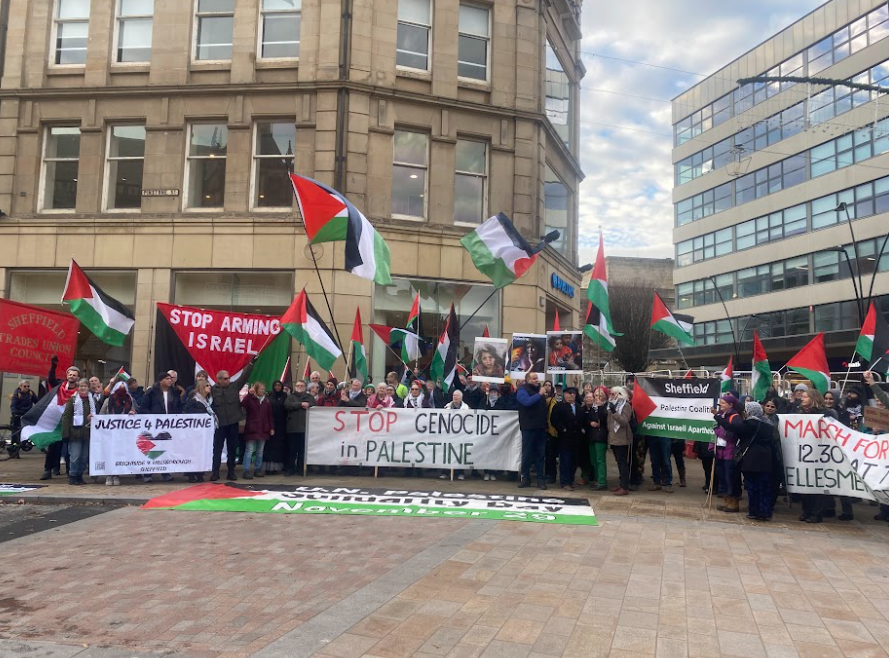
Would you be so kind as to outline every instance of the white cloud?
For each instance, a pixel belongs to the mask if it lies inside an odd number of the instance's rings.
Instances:
[[[581,163],[586,176],[580,192],[580,264],[593,261],[598,240],[598,226],[603,227],[607,255],[672,257],[673,208],[671,194],[673,185],[671,104],[631,96],[669,100],[703,78],[597,56],[593,53],[706,74],[712,73],[821,4],[823,0],[750,0],[744,3],[726,3],[701,0],[635,0],[593,3],[587,0],[583,13],[584,37],[582,47],[587,74],[582,83],[581,106]]]

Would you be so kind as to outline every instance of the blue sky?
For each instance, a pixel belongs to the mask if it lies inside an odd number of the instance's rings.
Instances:
[[[672,140],[671,105],[668,101],[703,77],[609,59],[604,56],[621,58],[708,75],[822,4],[824,0],[748,0],[736,4],[714,0],[628,0],[616,2],[584,0],[582,56],[587,72],[582,84],[580,120],[582,165],[586,178],[581,187],[580,206],[579,264],[594,261],[600,225],[605,233],[606,255],[672,257]]]

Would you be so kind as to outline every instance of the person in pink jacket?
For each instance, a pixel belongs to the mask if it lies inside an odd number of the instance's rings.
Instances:
[[[243,478],[248,479],[264,476],[261,469],[265,444],[267,439],[275,434],[271,403],[266,395],[265,385],[257,382],[241,401],[241,406],[245,409],[246,419],[244,432],[245,446],[243,461]],[[251,473],[251,462],[253,466],[253,473]]]

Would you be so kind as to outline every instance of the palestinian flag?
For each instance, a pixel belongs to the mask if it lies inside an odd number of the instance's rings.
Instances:
[[[733,370],[732,357],[730,356],[727,366],[720,375],[720,382],[721,380],[720,389],[721,393],[726,393],[733,388]]]
[[[475,267],[490,279],[496,288],[501,288],[522,277],[534,263],[538,253],[546,246],[543,242],[532,248],[520,234],[511,221],[503,212],[488,219],[477,228],[463,237],[460,242],[468,251]]]
[[[604,253],[604,242],[602,233],[600,230],[600,239],[595,263],[587,290],[587,296],[590,302],[598,309],[601,319],[596,324],[601,326],[601,332],[609,337],[622,335],[614,331],[610,316],[608,291],[607,274]]]
[[[559,318],[558,310],[556,307],[555,312],[555,318],[553,327],[552,331],[557,332],[561,331],[560,323]]]
[[[830,375],[824,345],[823,332],[820,332],[801,350],[787,362],[787,368],[792,370],[802,375],[812,382],[816,389],[823,394],[830,388]]]
[[[690,367],[685,374],[683,378],[686,379],[693,379],[694,377],[694,373],[693,371]]]
[[[76,387],[68,390],[67,381],[63,382],[41,398],[21,419],[22,426],[21,439],[30,439],[38,449],[43,449],[55,442],[61,441],[61,419],[66,403],[76,392]]]
[[[490,334],[488,325],[486,323],[482,336],[483,337],[485,338],[490,337]]]
[[[304,223],[309,242],[313,244],[326,242],[345,241],[345,269],[360,277],[374,281],[381,285],[391,285],[389,248],[383,239],[362,213],[355,208],[342,194],[319,182],[306,177],[290,174],[291,181]]]
[[[651,329],[661,332],[681,342],[694,346],[694,339],[691,334],[694,325],[687,321],[686,318],[690,320],[689,316],[674,315],[670,312],[657,292],[654,292],[654,296],[651,317]]]
[[[375,324],[369,324],[369,326],[375,334],[381,338],[392,350],[399,354],[402,361],[407,365],[408,361],[419,359],[421,352],[421,341],[419,336],[406,329],[404,329]]]
[[[594,342],[601,349],[609,352],[613,351],[616,345],[614,337],[609,333],[605,317],[595,305],[590,301],[588,307],[584,328],[584,334]]]
[[[756,331],[754,329],[751,390],[753,400],[760,401],[764,400],[767,393],[772,383],[772,377],[770,365],[768,361],[766,353]]]
[[[872,360],[874,337],[876,326],[876,310],[873,302],[871,302],[855,347],[856,352],[869,362]]]
[[[281,331],[260,353],[250,376],[250,383],[263,383],[269,393],[275,381],[284,381],[281,377],[285,371],[291,350],[291,337],[286,331]]]
[[[311,360],[308,356],[307,358],[303,373],[303,381],[307,383],[309,382],[311,373],[310,364]]]
[[[104,342],[116,346],[122,346],[134,323],[134,316],[127,307],[104,292],[88,278],[72,258],[68,273],[65,287],[61,301],[68,304],[71,313],[97,337]]]
[[[362,321],[361,323],[360,309],[356,309],[356,313],[351,340],[351,350],[352,350],[349,368],[349,375],[350,379],[360,379],[363,385],[367,383],[367,361],[365,348],[363,342]]]
[[[875,328],[872,354],[869,360],[870,369],[884,374],[889,372],[889,324],[881,313],[876,313],[875,318]]]
[[[305,347],[308,356],[315,360],[323,369],[330,370],[342,352],[331,332],[314,309],[304,289],[299,294],[291,305],[281,318],[281,327]]]
[[[430,365],[430,376],[434,382],[441,382],[441,387],[445,392],[449,391],[457,370],[457,352],[459,344],[459,327],[453,303],[452,302],[446,325],[438,343]]]
[[[714,442],[712,408],[719,393],[719,382],[715,379],[667,379],[642,377],[635,379],[632,400],[632,405],[637,423],[637,433],[642,436],[651,436],[695,441]]]
[[[418,292],[414,299],[405,329],[414,333],[419,334],[420,308],[420,295]]]

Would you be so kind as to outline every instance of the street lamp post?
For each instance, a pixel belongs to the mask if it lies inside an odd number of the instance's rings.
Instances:
[[[727,321],[728,321],[732,334],[736,367],[740,360],[740,356],[738,341],[734,326],[725,301],[713,276],[712,275],[708,277],[714,287],[716,293],[719,298],[725,312]],[[718,338],[718,330],[717,332],[717,340]]]
[[[862,306],[864,289],[861,274],[858,246],[851,219],[846,202],[840,202],[835,209],[837,213],[844,212],[851,236],[856,265],[855,269],[853,270],[849,261],[848,254],[843,250],[849,263],[850,269],[850,276],[853,281],[853,286],[856,285],[855,280],[857,275],[857,283],[856,298],[859,318],[859,322],[863,324],[863,310]]]

